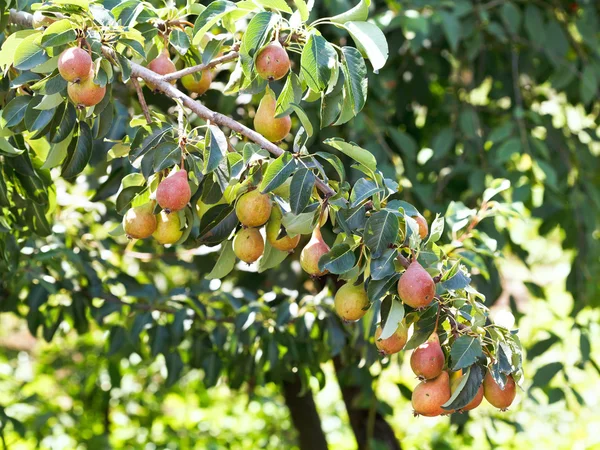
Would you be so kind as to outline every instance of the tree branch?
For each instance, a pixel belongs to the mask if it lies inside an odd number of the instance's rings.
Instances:
[[[259,145],[273,155],[277,157],[283,154],[286,151],[269,141],[262,135],[229,117],[217,112],[213,111],[185,94],[169,82],[164,80],[162,76],[134,62],[130,62],[132,72],[130,76],[142,78],[147,82],[151,82],[158,91],[162,92],[170,98],[180,100],[186,107],[190,109],[200,117],[215,124],[226,127],[244,136]],[[12,23],[17,23],[23,26],[31,27],[33,17],[30,13],[20,12],[11,9],[9,19]],[[317,178],[316,183],[317,188],[328,198],[335,195],[335,191],[321,179]],[[104,46],[102,49],[104,56],[110,58],[116,58],[114,52],[111,48]]]
[[[195,66],[187,67],[178,71],[162,76],[163,81],[169,81],[179,79],[186,75],[192,74],[198,72],[215,67],[216,66],[233,60],[238,58],[239,54],[237,50],[240,46],[236,44],[232,49],[232,51],[220,57],[214,59],[208,63],[204,64],[200,64]]]
[[[140,103],[144,116],[148,124],[152,124],[152,121],[146,101],[141,87],[136,77],[130,79],[135,88],[137,93],[138,99]]]

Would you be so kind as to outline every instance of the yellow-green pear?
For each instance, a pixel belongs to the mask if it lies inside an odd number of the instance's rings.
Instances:
[[[167,213],[163,209],[157,217],[157,226],[155,231],[152,236],[161,244],[165,245],[168,244],[174,244],[180,239],[183,234],[183,230],[181,230],[181,222],[177,213]]]
[[[154,206],[154,202],[150,202],[145,204],[129,209],[124,217],[123,222],[124,231],[128,237],[138,239],[144,239],[151,236],[157,228],[157,221],[156,217],[153,213]]]
[[[278,206],[275,206],[272,210],[271,215],[266,227],[266,233],[267,239],[271,245],[273,247],[279,250],[290,252],[297,246],[302,236],[298,235],[291,237],[289,235],[279,236],[281,227],[282,213]]]
[[[275,96],[272,90],[267,87],[265,94],[260,103],[254,118],[254,129],[268,140],[272,142],[278,142],[284,139],[289,133],[291,129],[291,119],[288,115],[280,118],[275,118],[276,100]]]

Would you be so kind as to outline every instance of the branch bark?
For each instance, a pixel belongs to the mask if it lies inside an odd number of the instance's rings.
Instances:
[[[215,67],[218,65],[231,61],[238,58],[239,54],[237,51],[238,46],[236,45],[230,53],[214,59],[206,64],[200,64],[195,66],[187,67],[178,71],[162,76],[163,81],[169,81],[178,79],[183,77],[183,76],[191,74]]]
[[[277,157],[283,154],[284,150],[268,140],[262,135],[229,117],[217,112],[211,110],[199,102],[194,100],[169,82],[164,80],[162,76],[134,62],[130,62],[131,68],[131,76],[141,78],[147,82],[151,82],[157,90],[163,93],[170,98],[179,100],[187,107],[203,119],[223,127],[226,127],[244,136],[259,145],[273,155]],[[31,27],[33,16],[29,13],[18,11],[11,9],[9,18],[10,22],[24,26]],[[330,186],[317,177],[316,185],[326,198],[334,196],[335,192]],[[116,59],[116,56],[111,48],[104,46],[102,50],[104,55],[110,59]]]

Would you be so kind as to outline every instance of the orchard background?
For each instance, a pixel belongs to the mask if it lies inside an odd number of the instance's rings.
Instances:
[[[600,53],[598,4],[589,1],[321,2],[272,0],[175,3],[62,0],[41,4],[3,1],[0,5],[0,103],[0,325],[0,441],[5,448],[439,448],[593,448],[600,445],[598,324],[599,110]],[[411,394],[417,383],[409,363],[410,351],[380,357],[375,346],[375,328],[381,318],[385,335],[391,335],[400,319],[414,324],[407,349],[417,347],[438,324],[449,368],[467,358],[470,374],[487,364],[500,378],[512,371],[522,387],[508,412],[499,412],[486,403],[471,412],[434,418],[412,417]],[[235,259],[231,236],[239,227],[234,207],[249,186],[256,187],[286,212],[282,222],[288,235],[304,235],[290,256],[267,245],[260,261],[250,266]],[[154,239],[128,240],[121,224],[127,210],[153,201],[158,183],[170,168],[181,165],[190,173],[191,201],[177,215],[183,232],[175,245],[164,247]],[[78,42],[93,55],[95,83],[108,89],[98,106],[78,108],[56,68],[59,53]],[[186,86],[173,85],[144,68],[166,48],[177,69],[214,62],[210,89],[197,100],[179,95]],[[436,280],[438,296],[427,310],[414,310],[399,301],[394,284],[411,258],[418,258]],[[291,117],[291,133],[275,145],[252,131],[264,92],[277,96],[277,112]],[[360,321],[346,324],[335,314],[333,296],[345,281],[366,283],[371,307]],[[271,40],[282,42],[293,60],[290,75],[268,83],[255,75],[256,52]],[[320,263],[330,274],[312,279],[300,269],[300,253],[318,222],[331,251]],[[429,237],[419,238],[418,211],[429,222]],[[480,350],[461,351],[466,339]]]

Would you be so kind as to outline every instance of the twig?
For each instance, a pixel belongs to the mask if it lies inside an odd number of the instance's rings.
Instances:
[[[237,51],[238,46],[236,45],[231,52],[224,55],[220,57],[214,59],[208,63],[204,64],[200,64],[195,66],[187,67],[178,71],[162,76],[163,81],[169,81],[178,79],[183,77],[183,76],[191,74],[215,67],[216,66],[236,59],[240,55]]]
[[[138,99],[140,103],[143,113],[147,123],[151,125],[152,121],[146,101],[141,87],[136,77],[131,77],[131,81],[135,88],[137,93]]]
[[[404,268],[408,268],[410,264],[410,263],[407,258],[406,258],[401,254],[399,253],[397,257],[397,259]]]

